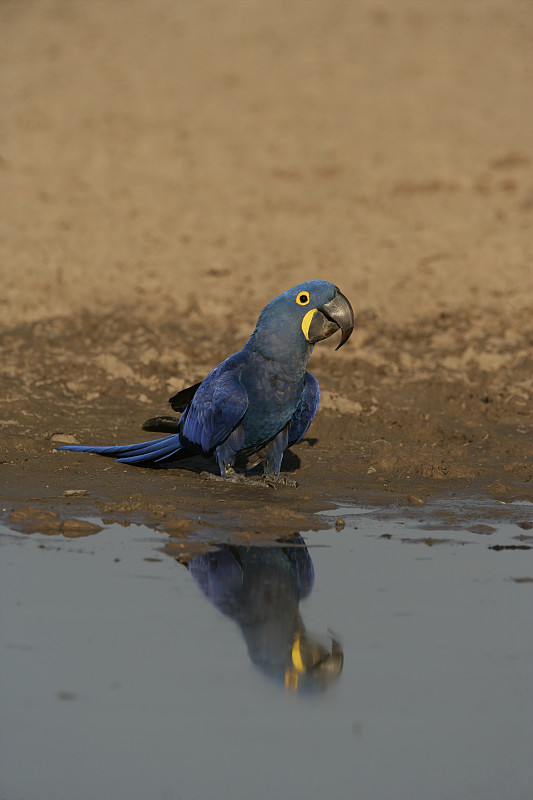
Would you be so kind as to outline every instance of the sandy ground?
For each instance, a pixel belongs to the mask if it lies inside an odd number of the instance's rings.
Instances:
[[[467,490],[506,499],[533,496],[533,50],[533,11],[530,2],[381,1],[371,2],[188,2],[75,0],[5,0],[0,6],[2,38],[0,172],[2,177],[0,339],[1,502],[6,514],[27,504],[60,514],[69,488],[89,492],[79,507],[126,518],[209,520],[254,532],[263,526],[265,502],[274,508],[269,527],[303,530],[309,513],[333,499],[413,506],[436,493]],[[197,463],[179,472],[126,468],[95,457],[53,452],[60,439],[92,444],[137,441],[144,418],[167,412],[166,397],[199,378],[246,341],[262,306],[282,290],[311,277],[332,280],[350,299],[358,315],[352,340],[336,354],[330,341],[317,346],[310,366],[323,388],[322,406],[308,437],[285,461],[301,489],[246,491],[201,480]]]

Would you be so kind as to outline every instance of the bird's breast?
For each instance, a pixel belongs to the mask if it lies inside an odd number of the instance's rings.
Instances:
[[[278,432],[284,428],[291,419],[300,401],[304,385],[304,376],[287,375],[281,370],[268,364],[262,369],[255,369],[248,375],[243,375],[243,381],[248,393],[248,408],[242,423],[245,430],[245,447],[252,447],[263,443],[273,438]]]

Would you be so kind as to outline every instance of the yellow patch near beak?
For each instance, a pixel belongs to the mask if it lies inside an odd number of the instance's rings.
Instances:
[[[307,312],[303,318],[301,325],[304,335],[307,341],[309,341],[308,335],[313,316],[318,309],[314,308]]]

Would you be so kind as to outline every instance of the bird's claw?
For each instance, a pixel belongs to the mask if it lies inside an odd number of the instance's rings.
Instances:
[[[223,476],[204,471],[200,473],[200,478],[207,480],[225,483],[225,484],[230,483],[258,486],[258,479],[247,476],[237,473],[233,470],[227,470],[226,474]]]
[[[200,472],[200,478],[207,480],[228,483],[233,483],[257,487],[258,486],[273,488],[280,486],[286,486],[298,488],[300,483],[291,479],[273,474],[265,474],[261,476],[248,476],[238,473],[233,470],[227,470],[226,476],[216,475],[206,471]]]
[[[286,486],[296,488],[300,487],[298,481],[282,476],[274,474],[264,474],[259,480],[268,485],[274,488],[278,486]]]

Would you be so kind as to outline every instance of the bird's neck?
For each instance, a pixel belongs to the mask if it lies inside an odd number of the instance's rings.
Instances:
[[[276,329],[262,330],[256,328],[244,348],[260,353],[263,357],[279,364],[283,371],[295,376],[305,373],[309,359],[313,349],[313,345],[308,343],[303,340],[294,342],[283,329]]]

